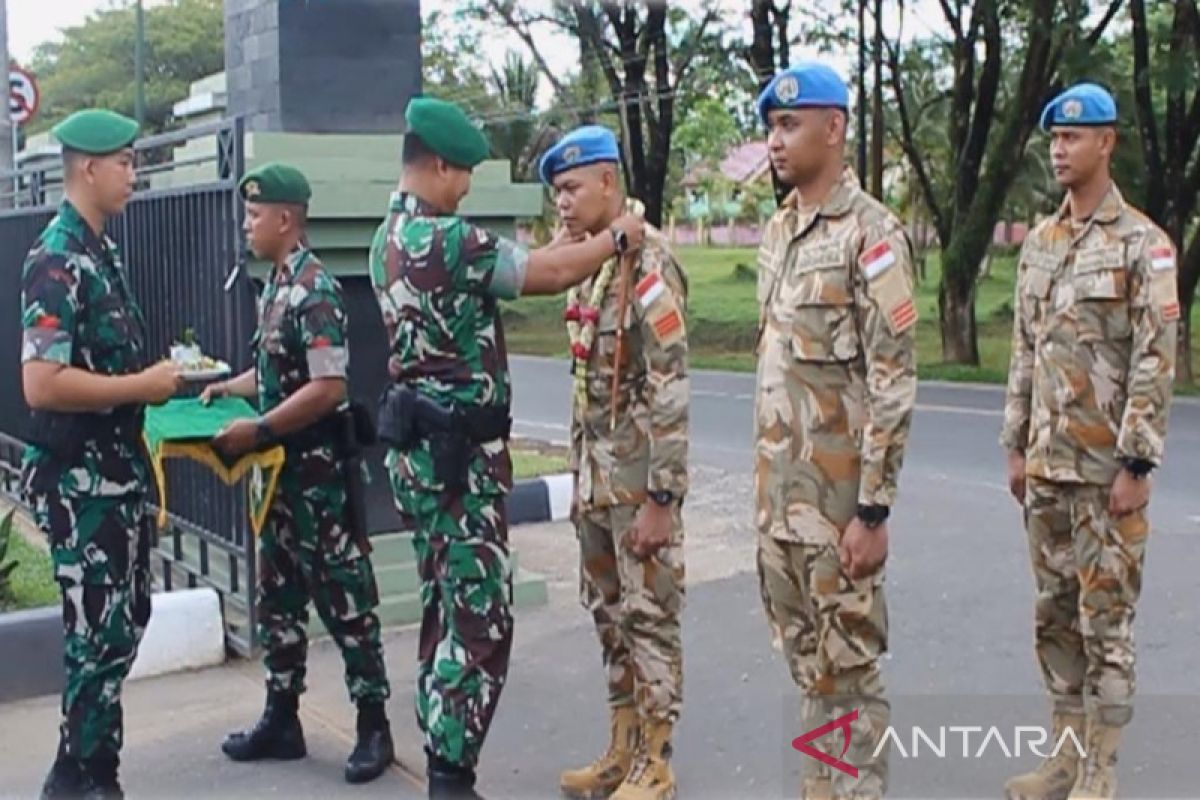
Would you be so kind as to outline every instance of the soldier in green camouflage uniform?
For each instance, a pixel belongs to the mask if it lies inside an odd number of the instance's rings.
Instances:
[[[492,431],[487,438],[463,434],[472,419],[506,417],[511,403],[511,387],[497,301],[525,294],[557,293],[589,276],[614,252],[614,236],[532,251],[456,217],[457,207],[470,188],[471,170],[489,154],[488,142],[456,105],[429,98],[413,99],[405,113],[410,128],[404,143],[404,174],[371,247],[370,272],[391,344],[388,371],[392,382],[463,422],[441,436],[465,436],[465,462],[460,473],[449,474],[436,468],[434,435],[420,432],[405,448],[392,447],[386,461],[398,509],[408,528],[413,528],[423,607],[416,700],[417,718],[425,737],[430,796],[472,796],[477,762],[506,677],[514,627],[509,607],[511,580],[504,498],[513,481],[505,431]],[[641,223],[624,217],[616,222],[630,239],[640,243]]]
[[[805,731],[857,710],[849,753],[831,752],[859,769],[858,778],[806,760],[805,798],[882,797],[887,783],[886,751],[871,759],[890,719],[878,661],[888,647],[883,562],[887,554],[887,515],[893,502],[916,393],[912,251],[903,227],[888,209],[861,190],[857,177],[843,165],[847,92],[839,77],[823,65],[803,64],[778,74],[759,98],[759,113],[769,129],[769,154],[782,182],[795,188],[768,223],[759,251],[758,299],[761,306],[755,421],[755,488],[757,500],[758,568],[766,611],[795,681],[805,695]],[[828,736],[813,746],[831,745],[840,737]]]
[[[682,701],[682,648],[680,619],[684,590],[682,503],[686,493],[689,389],[685,319],[687,280],[663,236],[648,225],[645,244],[638,253],[608,261],[598,274],[570,292],[565,316],[571,336],[575,378],[571,432],[571,466],[576,478],[575,517],[580,547],[580,600],[592,615],[602,647],[611,713],[611,739],[607,751],[588,766],[563,772],[559,787],[570,797],[612,796],[616,800],[652,800],[674,796],[676,781],[670,766],[672,728],[680,716]],[[619,153],[615,136],[603,126],[584,126],[566,135],[540,159],[541,179],[554,187],[559,214],[569,235],[602,235],[621,210],[641,215],[641,203],[623,198],[619,182]],[[613,379],[617,371],[619,384],[614,398]]]
[[[49,539],[54,573],[62,591],[65,677],[58,756],[43,789],[43,797],[122,796],[117,773],[123,736],[121,693],[151,611],[150,552],[155,534],[145,505],[151,474],[141,439],[143,404],[166,400],[179,386],[178,370],[167,362],[147,369],[146,321],[132,294],[117,246],[102,233],[106,219],[121,212],[133,189],[133,142],[139,129],[135,122],[107,111],[87,111],[74,114],[53,130],[63,147],[66,191],[58,212],[30,251],[22,276],[23,382],[26,401],[35,414],[23,471],[23,489],[39,527]]]
[[[259,324],[253,341],[255,366],[233,380],[209,387],[202,399],[229,394],[257,398],[261,419],[233,424],[213,441],[216,446],[234,455],[279,439],[285,444],[286,458],[259,545],[258,638],[265,651],[268,698],[263,718],[252,731],[230,735],[222,749],[234,761],[304,757],[306,750],[296,708],[305,687],[309,599],[342,652],[349,695],[358,707],[358,742],[345,767],[347,781],[359,783],[376,779],[392,760],[393,748],[384,706],[390,694],[376,613],[378,594],[367,542],[351,530],[341,442],[337,441],[337,409],[345,402],[348,361],[347,320],[341,287],[305,244],[304,217],[311,190],[302,173],[286,165],[268,164],[245,175],[239,185],[247,204],[247,235],[253,251],[275,265],[258,303]]]
[[[1066,748],[1031,773],[1010,780],[1006,787],[1010,799],[1115,797],[1115,759],[1121,729],[1132,719],[1135,655],[1132,630],[1148,531],[1149,472],[1161,462],[1174,372],[1178,317],[1175,250],[1166,234],[1124,200],[1109,176],[1109,161],[1115,142],[1116,105],[1101,87],[1081,83],[1047,105],[1041,125],[1052,134],[1051,154],[1059,182],[1069,193],[1060,210],[1035,228],[1024,242],[1019,262],[1012,355],[1001,444],[1009,453],[1009,486],[1023,504],[1036,584],[1036,651],[1047,688],[1053,699],[1056,737],[1069,727],[1084,744],[1086,761],[1080,765],[1076,748]]]

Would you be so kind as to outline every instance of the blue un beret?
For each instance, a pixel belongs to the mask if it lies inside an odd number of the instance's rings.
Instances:
[[[573,129],[543,154],[539,162],[539,176],[546,185],[551,185],[554,177],[562,172],[587,165],[603,162],[619,162],[620,158],[616,137],[608,128],[598,125],[588,125]]]
[[[846,110],[849,106],[849,94],[847,86],[833,69],[823,64],[814,62],[802,62],[777,74],[758,97],[756,106],[759,117],[766,124],[769,110],[780,108],[831,107]]]
[[[1040,124],[1041,130],[1048,132],[1054,125],[1075,126],[1101,126],[1114,124],[1117,120],[1117,110],[1115,101],[1109,92],[1097,84],[1084,82],[1074,85],[1057,96],[1046,105],[1041,116]]]

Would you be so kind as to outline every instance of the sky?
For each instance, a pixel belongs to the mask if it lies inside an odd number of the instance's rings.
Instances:
[[[37,44],[59,37],[60,29],[81,23],[91,12],[121,4],[118,0],[8,0],[9,57],[23,64],[27,64]],[[938,6],[938,0],[917,0],[909,3],[909,19],[905,26],[905,37],[922,34],[945,24]],[[568,67],[577,57],[577,47],[563,37],[544,49],[547,59],[555,70]],[[523,47],[513,35],[489,37],[485,44],[491,60],[500,62],[508,48],[523,52]],[[716,0],[722,5],[732,9],[746,8],[746,0]],[[437,5],[454,6],[453,0],[423,0],[423,8],[427,10]],[[885,24],[885,30],[894,31],[897,21],[893,12]],[[695,0],[676,0],[682,6],[699,5]],[[160,4],[165,0],[145,0],[147,6]],[[846,58],[844,71],[849,78],[850,58]],[[813,54],[801,49],[800,55]],[[540,0],[533,0],[535,6]]]

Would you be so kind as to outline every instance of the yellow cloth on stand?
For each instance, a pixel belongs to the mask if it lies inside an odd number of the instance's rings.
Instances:
[[[144,438],[158,487],[159,507],[158,525],[164,527],[168,518],[168,491],[164,463],[167,458],[187,458],[205,465],[227,485],[233,485],[253,470],[257,472],[250,486],[250,518],[253,534],[260,534],[276,490],[280,473],[285,460],[284,448],[277,445],[265,450],[251,452],[231,461],[212,447],[211,440],[227,424],[237,419],[256,418],[257,414],[251,405],[241,398],[220,398],[207,405],[201,404],[198,399],[180,399],[147,409]]]

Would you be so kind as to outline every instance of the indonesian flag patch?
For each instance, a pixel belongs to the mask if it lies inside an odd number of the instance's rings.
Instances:
[[[891,328],[894,333],[899,333],[905,331],[917,321],[918,315],[916,307],[913,299],[910,297],[904,300],[893,307],[889,313],[889,321]]]
[[[656,272],[652,272],[637,283],[636,292],[639,302],[643,310],[647,309],[666,292],[666,287],[660,274]]]
[[[1175,269],[1175,255],[1173,249],[1167,246],[1152,248],[1150,253],[1152,271],[1165,271]]]
[[[1162,305],[1162,313],[1164,321],[1175,321],[1179,319],[1181,314],[1181,310],[1179,302],[1177,300]]]
[[[883,240],[863,252],[859,258],[859,265],[868,280],[872,280],[896,263],[896,256],[888,240]]]

